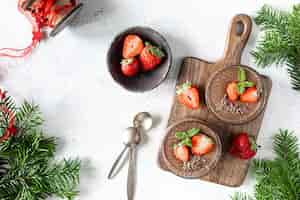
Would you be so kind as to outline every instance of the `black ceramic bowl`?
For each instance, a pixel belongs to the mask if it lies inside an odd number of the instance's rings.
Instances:
[[[151,90],[155,88],[163,82],[166,78],[172,63],[172,56],[170,48],[166,40],[156,31],[150,28],[146,27],[137,26],[128,29],[122,32],[115,37],[112,42],[108,51],[107,55],[107,59],[108,69],[111,74],[113,79],[124,88],[130,91],[137,92],[143,92]],[[120,63],[122,59],[122,54],[123,44],[125,37],[129,34],[135,34],[141,37],[144,42],[148,41],[162,49],[166,56],[163,58],[162,62],[158,67],[151,71],[147,72],[140,72],[137,76],[131,77],[127,77],[122,74],[121,67]]]

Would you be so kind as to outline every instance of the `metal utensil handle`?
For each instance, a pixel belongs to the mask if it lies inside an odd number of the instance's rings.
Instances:
[[[129,167],[128,171],[127,188],[127,194],[128,200],[133,200],[135,189],[135,176],[136,170],[135,168],[136,164],[135,153],[136,145],[131,145],[129,151]]]
[[[114,172],[120,161],[126,151],[128,147],[128,145],[124,145],[126,146],[124,148],[115,161],[109,173],[108,178],[108,179],[112,179],[113,177]]]

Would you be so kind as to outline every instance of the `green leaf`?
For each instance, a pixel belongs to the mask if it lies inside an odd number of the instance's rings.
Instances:
[[[179,95],[184,92],[190,88],[191,88],[192,85],[190,81],[186,81],[186,82],[182,84],[177,86],[176,89],[176,94]]]
[[[179,145],[185,145],[189,147],[192,147],[192,143],[190,138],[186,137],[188,138],[186,138],[179,143]]]
[[[279,10],[266,5],[259,10],[255,19],[256,24],[259,25],[262,31],[261,37],[258,41],[256,48],[251,53],[254,58],[257,65],[263,67],[268,67],[274,64],[280,66],[287,66],[287,70],[290,77],[290,81],[293,89],[300,91],[300,32],[300,4],[296,4],[290,12]]]
[[[249,81],[244,81],[243,84],[245,88],[246,86],[246,88],[255,86],[255,84],[253,82]]]
[[[20,108],[19,109],[16,115],[16,120],[17,126],[21,131],[25,131],[30,129],[39,127],[43,122],[43,121],[39,107],[40,106],[35,105],[35,104],[24,101]]]
[[[253,198],[248,195],[244,193],[240,193],[236,192],[232,197],[231,195],[231,200],[255,200]]]
[[[252,82],[248,81],[244,81],[242,82],[238,82],[237,87],[237,91],[239,95],[240,93],[240,95],[244,93],[246,89],[246,88],[255,86],[256,85]]]
[[[6,128],[1,127],[0,130],[0,137],[2,137],[4,135]]]
[[[238,81],[241,82],[246,81],[246,71],[241,67],[239,67],[238,70]]]
[[[2,169],[0,175],[0,200],[45,200],[50,197],[54,197],[71,200],[78,194],[80,163],[79,159],[71,159],[59,161],[55,161],[56,139],[52,137],[45,137],[40,127],[43,121],[41,114],[37,106],[30,103],[26,102],[19,108],[14,108],[14,102],[10,100],[4,101],[2,100],[0,103],[7,106],[16,112],[16,123],[15,125],[18,130],[22,129],[22,133],[5,141],[0,144],[0,168]],[[6,124],[2,124],[3,127],[0,128],[0,132],[6,129]],[[5,174],[2,173],[5,168]]]
[[[175,137],[180,140],[182,140],[186,138],[187,137],[187,133],[182,131],[179,131],[175,133]]]
[[[239,82],[237,85],[237,90],[238,94],[243,94],[244,93],[246,88],[245,89],[244,82]]]
[[[188,130],[187,133],[188,137],[192,137],[200,132],[200,129],[198,128],[192,128]]]

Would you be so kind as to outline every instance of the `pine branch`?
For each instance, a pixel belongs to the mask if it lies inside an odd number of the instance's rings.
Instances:
[[[272,32],[270,31],[266,32],[263,38],[259,41],[255,51],[250,52],[253,56],[255,60],[257,65],[262,67],[266,67],[274,63],[278,65],[282,64],[286,61],[288,56],[287,53],[289,53],[285,50],[287,49],[289,44],[288,40],[282,38],[282,36],[277,32]]]
[[[76,189],[76,187],[79,182],[79,176],[78,176],[80,168],[80,161],[78,160],[65,160],[63,161],[55,164],[44,171],[45,177],[47,177],[47,180],[49,187],[44,189],[49,191],[46,193],[52,193],[62,198],[72,199],[79,193]]]
[[[252,53],[253,56],[257,65],[263,67],[267,67],[273,64],[280,65],[287,64],[287,70],[290,76],[290,80],[294,90],[300,90],[300,4],[295,5],[290,13],[274,9],[266,5],[262,7],[260,11],[258,11],[255,21],[260,27],[263,32],[263,36],[258,42],[256,49]]]
[[[11,114],[16,112],[16,106],[13,99],[9,96],[7,96],[0,100],[0,126],[1,132],[0,137],[2,136],[7,127],[9,127],[9,123],[12,117],[12,115]],[[9,111],[11,112],[8,112]]]
[[[18,131],[18,135],[11,135],[4,141],[0,143],[0,200],[44,200],[51,196],[56,196],[60,198],[72,200],[78,193],[77,188],[79,181],[80,161],[76,159],[72,160],[54,161],[54,156],[56,148],[56,138],[50,137],[45,137],[40,127],[43,121],[38,106],[25,102],[22,105],[20,109],[15,108],[14,102],[9,99],[0,101],[7,108],[13,109],[16,114],[16,121],[14,125]],[[0,115],[0,120],[5,119],[6,115]],[[6,112],[0,110],[1,114]]]
[[[39,126],[43,123],[43,120],[41,114],[37,105],[31,104],[26,101],[24,101],[24,102],[19,109],[16,115],[17,125],[18,128],[22,131],[26,131],[32,128],[35,128]]]
[[[274,136],[273,148],[275,153],[277,157],[277,159],[284,160],[291,168],[295,163],[299,162],[299,154],[298,141],[297,137],[293,135],[293,132],[289,132],[288,130],[284,130],[280,129],[278,134]]]
[[[231,200],[255,200],[253,198],[248,195],[244,193],[237,193],[239,192],[235,193],[232,197],[231,195]]]
[[[300,60],[298,62],[298,60],[300,57],[296,57],[297,60],[295,61],[289,61],[287,64],[288,68],[287,69],[290,76],[291,82],[293,86],[293,89],[298,90],[300,90]]]
[[[286,31],[285,28],[287,23],[288,17],[288,13],[284,12],[285,11],[276,10],[267,5],[265,5],[258,11],[257,15],[258,16],[254,18],[256,24],[261,26],[262,30],[272,30],[277,31],[282,33]]]

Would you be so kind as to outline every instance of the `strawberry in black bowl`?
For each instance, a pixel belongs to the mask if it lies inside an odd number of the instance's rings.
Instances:
[[[126,30],[115,37],[111,45],[107,55],[107,62],[109,71],[113,79],[124,88],[130,91],[139,92],[144,92],[155,88],[163,82],[166,78],[172,63],[172,56],[170,48],[166,40],[157,32],[152,29],[145,27],[134,27]]]

